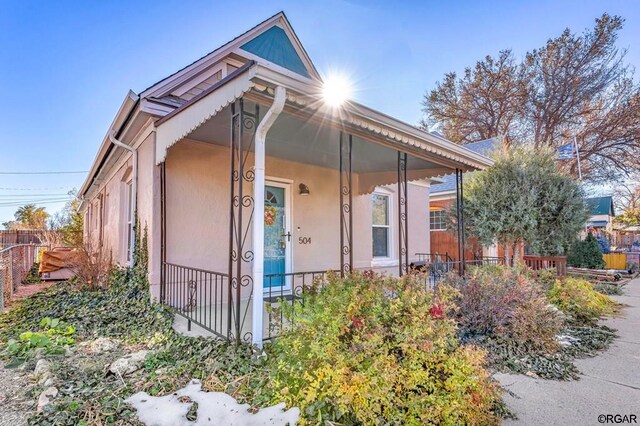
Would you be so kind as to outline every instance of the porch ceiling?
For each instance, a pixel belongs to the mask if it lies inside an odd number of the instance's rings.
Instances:
[[[266,155],[295,162],[334,169],[339,169],[339,146],[340,130],[328,123],[320,123],[313,120],[308,120],[283,111],[268,133],[266,144]],[[384,145],[369,141],[357,136],[353,136],[352,159],[352,171],[360,176],[359,193],[371,192],[376,186],[394,183],[397,181],[397,151]],[[188,139],[229,147],[231,114],[229,106],[225,108],[188,135]],[[408,156],[407,173],[409,180],[422,179],[450,173],[451,169],[424,159]],[[245,111],[253,112],[256,104],[245,100]],[[269,106],[261,106],[262,117]],[[347,132],[342,137],[347,138]]]

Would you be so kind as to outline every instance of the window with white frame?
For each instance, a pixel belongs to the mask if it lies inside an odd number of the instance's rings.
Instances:
[[[430,231],[444,231],[447,229],[446,222],[447,217],[446,210],[442,209],[435,210],[430,210]]]
[[[390,227],[389,212],[390,198],[388,195],[378,194],[372,194],[372,240],[373,258],[390,257]]]
[[[130,252],[132,234],[133,220],[131,208],[133,200],[132,199],[132,181],[130,181],[125,184],[125,201],[124,206],[126,210],[124,213],[125,221],[125,229],[126,235],[124,239],[126,242],[126,260],[130,261],[132,255]]]

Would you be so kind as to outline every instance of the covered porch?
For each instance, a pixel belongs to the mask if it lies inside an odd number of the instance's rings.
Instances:
[[[490,165],[490,160],[353,102],[335,108],[322,103],[319,87],[303,86],[292,77],[277,75],[250,62],[197,97],[184,104],[157,122],[156,162],[161,170],[161,300],[187,319],[219,337],[258,344],[274,336],[284,324],[271,308],[303,298],[306,287],[324,278],[327,270],[344,275],[353,270],[373,269],[397,275],[408,274],[412,262],[420,261],[417,253],[429,252],[428,178],[450,173],[458,174]]]

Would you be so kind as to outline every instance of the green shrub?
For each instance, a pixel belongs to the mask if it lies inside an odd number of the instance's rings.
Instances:
[[[555,268],[548,268],[535,271],[532,270],[528,271],[529,275],[545,292],[552,288],[557,278],[557,272]]]
[[[23,361],[30,358],[36,349],[42,348],[46,354],[61,354],[65,352],[65,347],[75,344],[73,336],[75,332],[75,328],[57,319],[45,318],[41,319],[40,326],[41,331],[26,331],[20,334],[18,340],[10,339],[7,343],[5,350],[2,355],[14,361]]]
[[[42,281],[40,277],[39,270],[39,263],[35,262],[30,269],[25,277],[22,282],[24,284],[30,284],[39,283]]]
[[[558,348],[554,338],[564,323],[556,311],[550,308],[542,290],[531,278],[516,269],[498,266],[486,266],[472,269],[464,279],[451,275],[447,281],[460,291],[457,302],[459,306],[458,317],[460,324],[460,332],[464,339],[485,336],[527,345],[536,350],[553,350]]]
[[[491,409],[498,399],[498,392],[483,367],[485,352],[477,348],[461,346],[457,342],[455,321],[447,318],[447,313],[455,308],[452,301],[457,292],[447,286],[441,286],[437,293],[427,292],[416,278],[409,276],[401,280],[371,274],[354,274],[344,280],[330,275],[327,285],[317,293],[305,298],[304,303],[285,310],[286,318],[295,324],[290,332],[277,339],[269,349],[269,377],[263,397],[271,403],[282,402],[301,408],[304,423],[324,424],[329,421],[351,424],[492,424],[498,422]]]
[[[592,323],[603,316],[612,314],[616,310],[617,303],[608,297],[596,291],[591,283],[584,279],[580,278],[567,277],[561,280],[556,280],[555,285],[546,293],[550,301],[575,321],[581,323]]]
[[[602,250],[598,241],[590,232],[585,239],[575,241],[570,250],[567,259],[568,265],[574,267],[596,269],[601,269],[605,267]]]

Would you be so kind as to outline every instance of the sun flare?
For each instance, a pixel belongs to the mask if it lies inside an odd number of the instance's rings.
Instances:
[[[340,74],[331,74],[326,77],[323,84],[322,94],[325,102],[330,106],[336,108],[340,106],[350,98],[352,94],[352,87],[348,78]]]

